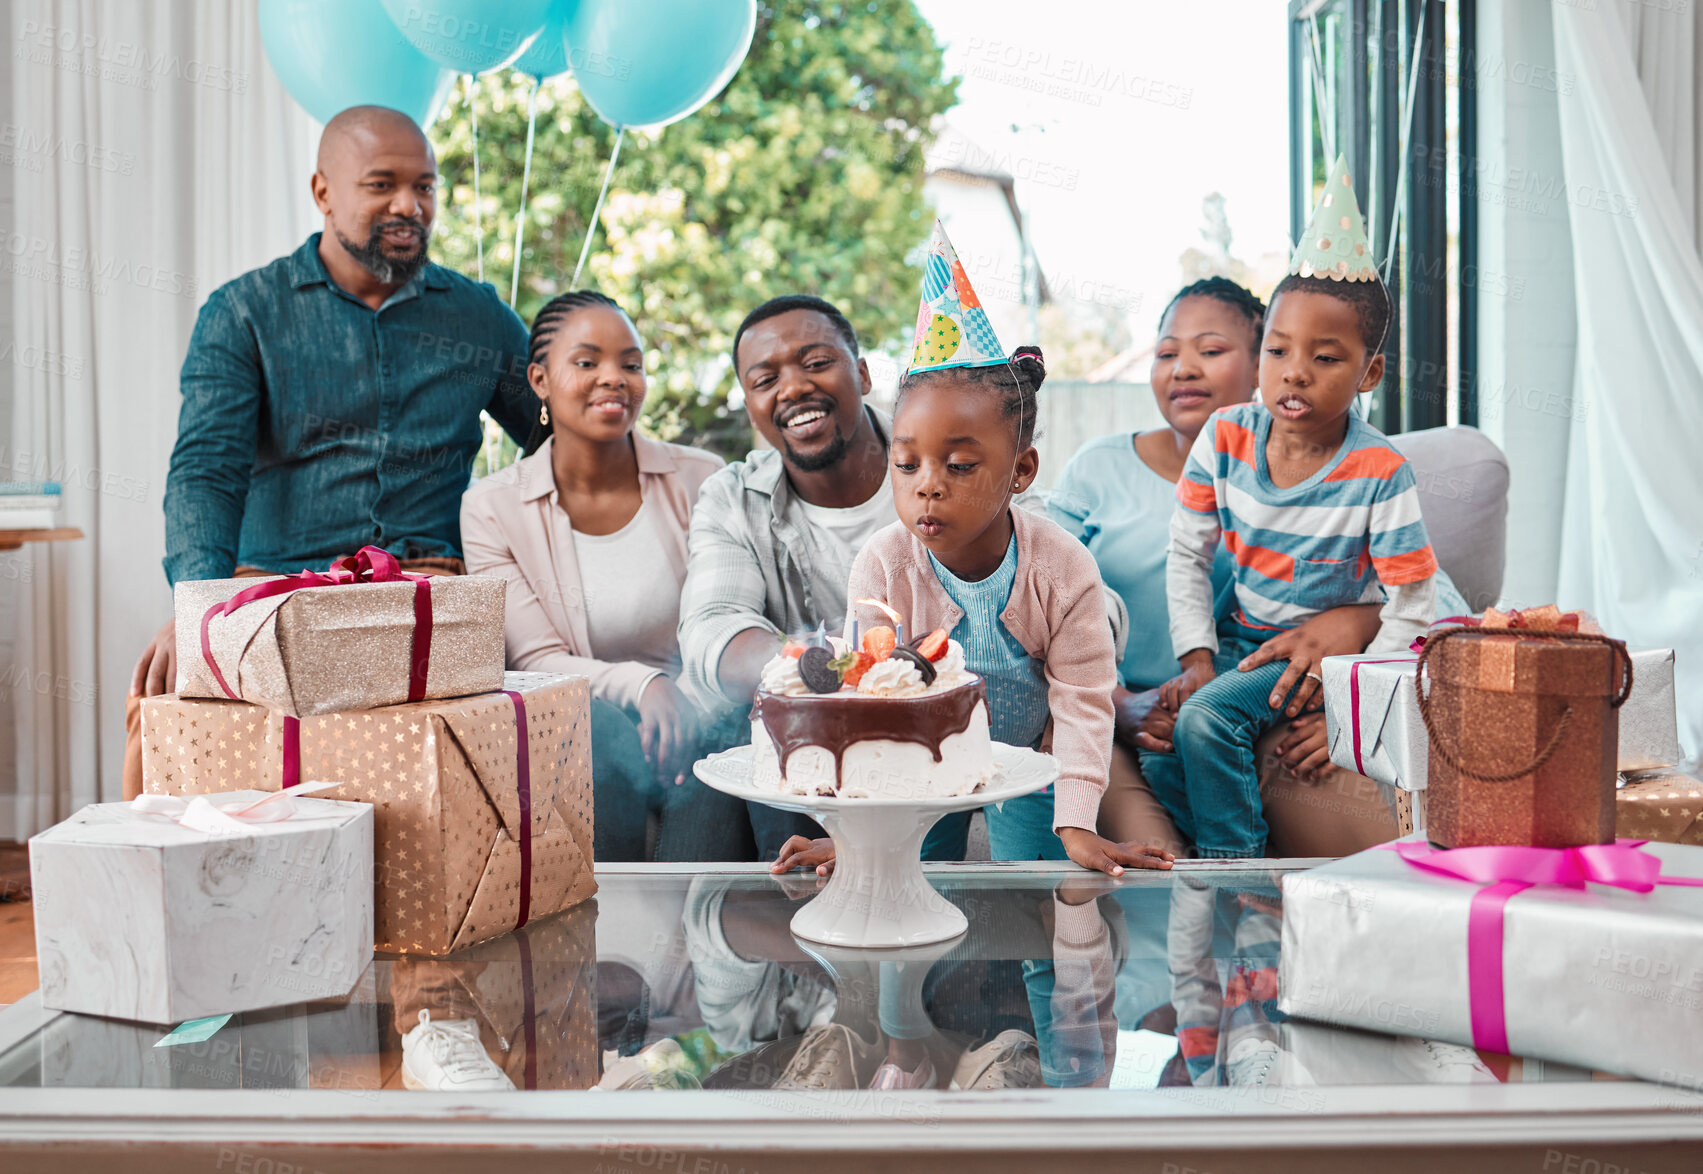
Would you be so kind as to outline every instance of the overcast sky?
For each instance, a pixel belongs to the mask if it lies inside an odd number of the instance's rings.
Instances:
[[[1179,283],[1178,256],[1200,242],[1201,199],[1212,190],[1225,194],[1237,255],[1247,260],[1288,248],[1286,6],[1278,0],[1050,0],[916,0],[946,50],[947,68],[962,76],[959,106],[948,116],[952,126],[986,151],[986,161],[1014,174],[1042,266],[1054,286],[1091,281],[1130,291],[1141,300],[1135,318],[1139,339]]]

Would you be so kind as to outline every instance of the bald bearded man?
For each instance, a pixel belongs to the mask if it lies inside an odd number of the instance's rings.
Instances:
[[[182,405],[164,501],[168,581],[316,569],[367,544],[386,548],[412,570],[461,573],[459,507],[482,436],[481,408],[524,446],[541,408],[526,379],[528,330],[492,289],[430,262],[428,249],[439,186],[434,150],[416,124],[399,111],[367,105],[343,111],[325,127],[310,188],[325,223],[300,249],[215,290],[200,312],[180,377]],[[175,628],[168,621],[136,665],[127,713],[126,797],[140,789],[139,698],[175,688]]]

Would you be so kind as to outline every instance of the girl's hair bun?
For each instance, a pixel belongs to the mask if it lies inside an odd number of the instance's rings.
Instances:
[[[1019,346],[1012,354],[1010,362],[1013,367],[1022,373],[1033,389],[1038,389],[1046,377],[1046,365],[1041,349],[1037,346]]]

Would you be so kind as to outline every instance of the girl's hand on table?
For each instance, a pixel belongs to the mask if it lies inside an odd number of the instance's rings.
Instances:
[[[1238,664],[1238,671],[1246,672],[1271,662],[1285,660],[1289,662],[1267,702],[1273,710],[1282,707],[1292,688],[1297,688],[1284,711],[1291,718],[1322,706],[1322,672],[1318,663],[1326,656],[1361,653],[1378,632],[1380,604],[1357,604],[1335,608],[1315,615],[1296,627],[1275,635]]]
[[[1274,752],[1294,774],[1309,781],[1316,781],[1320,770],[1329,764],[1328,736],[1323,711],[1312,711],[1289,723],[1288,729],[1274,747]]]
[[[785,873],[797,869],[813,869],[818,876],[826,877],[832,874],[835,861],[835,852],[832,840],[826,837],[812,840],[798,834],[788,839],[782,847],[778,857],[769,867],[772,873]]]
[[[1162,848],[1137,844],[1133,842],[1120,844],[1085,828],[1065,827],[1057,831],[1071,860],[1083,867],[1120,877],[1126,868],[1170,869],[1175,858],[1172,853]]]

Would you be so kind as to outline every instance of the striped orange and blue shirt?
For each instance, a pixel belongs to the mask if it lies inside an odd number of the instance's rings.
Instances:
[[[1351,413],[1344,443],[1318,471],[1293,487],[1280,488],[1271,481],[1265,455],[1273,416],[1256,400],[1219,410],[1207,421],[1190,453],[1177,486],[1178,505],[1173,522],[1171,564],[1203,561],[1207,569],[1220,538],[1234,559],[1235,590],[1242,621],[1253,628],[1288,629],[1325,610],[1348,604],[1379,601],[1399,588],[1431,579],[1438,567],[1421,514],[1414,475],[1408,463],[1381,432]],[[1173,640],[1180,654],[1198,646],[1214,648],[1209,585],[1205,613],[1178,596],[1177,569],[1168,570]]]

